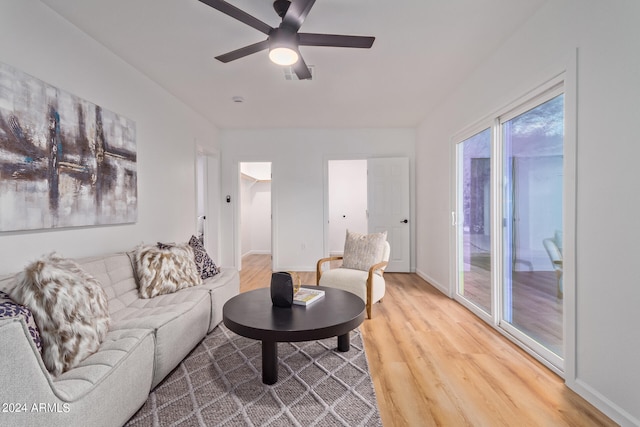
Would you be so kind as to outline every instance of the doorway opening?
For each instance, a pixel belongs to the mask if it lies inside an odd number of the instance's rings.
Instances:
[[[325,254],[342,255],[345,241],[346,229],[363,234],[383,232],[387,232],[387,240],[391,247],[391,253],[386,272],[409,272],[411,259],[410,222],[410,175],[408,158],[371,158],[363,160],[327,160],[327,191],[325,195]]]
[[[367,160],[329,160],[328,165],[328,203],[329,225],[328,247],[330,256],[339,256],[343,255],[346,231],[347,230],[364,234],[368,233],[367,202]]]
[[[255,254],[272,255],[272,213],[271,162],[241,162],[239,166],[240,208],[239,230],[240,234],[239,245],[239,269],[241,269],[241,261],[244,256]]]

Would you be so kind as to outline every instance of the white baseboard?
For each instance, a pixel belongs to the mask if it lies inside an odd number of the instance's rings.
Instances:
[[[426,281],[437,289],[441,292],[449,297],[453,296],[451,294],[448,286],[444,286],[440,283],[425,273],[418,269],[415,270],[416,274],[424,280]]]
[[[242,255],[243,257],[249,255],[271,255],[271,251],[269,250],[250,250]]]
[[[640,426],[640,420],[617,405],[612,402],[592,387],[580,379],[577,379],[573,381],[566,380],[565,384],[579,395],[589,402],[622,427],[629,427]]]
[[[310,267],[308,266],[279,266],[275,268],[275,271],[284,271],[305,272],[313,272],[317,271],[315,266]]]

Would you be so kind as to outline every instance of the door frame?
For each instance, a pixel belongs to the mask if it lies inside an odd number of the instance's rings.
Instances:
[[[242,214],[240,181],[241,179],[241,172],[240,163],[271,163],[271,269],[273,270],[277,260],[277,246],[275,237],[277,234],[277,205],[273,203],[276,199],[276,192],[277,186],[274,179],[275,162],[270,159],[251,157],[243,157],[234,160],[233,165],[234,170],[233,177],[233,194],[237,202],[233,203],[234,211],[233,215],[234,219],[234,264],[238,271],[242,270],[241,220]]]

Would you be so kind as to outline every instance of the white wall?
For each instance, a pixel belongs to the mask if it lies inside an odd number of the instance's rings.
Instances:
[[[67,257],[77,257],[131,249],[140,242],[173,241],[186,241],[196,229],[195,162],[195,143],[213,148],[217,135],[215,127],[130,66],[36,0],[0,0],[0,60],[48,83],[135,121],[137,133],[138,219],[136,224],[40,231],[0,233],[0,274],[17,272],[29,261],[54,250]]]
[[[220,130],[220,139],[222,155],[222,194],[238,194],[238,163],[246,161],[272,161],[273,222],[274,232],[274,263],[277,270],[314,271],[317,260],[329,253],[324,242],[325,205],[327,160],[375,157],[411,157],[411,189],[413,209],[413,160],[415,140],[415,131],[411,129],[364,129],[342,130],[292,129],[266,129],[262,130]],[[236,246],[238,214],[234,203],[222,205],[222,233],[223,251],[221,255],[223,264],[234,264],[238,255]]]
[[[367,209],[367,160],[333,160],[328,162],[329,240],[329,255],[343,254],[347,228],[350,231],[367,234],[368,230]]]
[[[640,25],[640,2],[633,0],[598,1],[594,0],[550,0],[530,22],[522,27],[430,115],[419,128],[416,147],[417,225],[417,271],[447,291],[451,282],[449,253],[451,152],[450,141],[454,134],[502,107],[565,69],[572,54],[578,48],[577,75],[577,202],[575,311],[575,354],[566,355],[572,360],[567,384],[623,425],[640,425],[640,336],[638,332],[640,321],[640,288],[634,266],[637,262],[640,230],[634,219],[640,208],[640,170],[637,165],[640,154],[640,145],[634,126],[640,116]]]

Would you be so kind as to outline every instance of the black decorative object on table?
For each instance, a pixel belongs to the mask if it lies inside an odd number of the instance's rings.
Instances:
[[[270,288],[272,304],[277,307],[288,308],[292,306],[293,302],[294,288],[292,275],[287,272],[274,272],[272,275]]]

